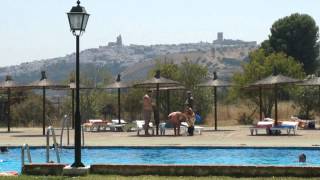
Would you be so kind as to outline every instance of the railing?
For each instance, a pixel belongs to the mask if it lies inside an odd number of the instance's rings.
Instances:
[[[64,115],[64,117],[61,124],[62,129],[61,127],[60,145],[60,149],[62,149],[63,143],[63,137],[65,129],[67,130],[67,145],[70,145],[70,131],[69,126],[70,122],[69,124],[70,118],[66,115]],[[85,127],[81,126],[81,130],[82,142],[82,146],[86,145],[85,144],[85,139],[84,128]]]
[[[81,125],[82,138],[82,145],[84,148],[85,142],[84,129],[83,125],[82,127]]]
[[[21,165],[22,169],[25,163],[25,149],[27,152],[27,156],[29,163],[32,163],[31,155],[30,153],[30,149],[28,144],[23,144],[21,148],[21,159],[22,167]]]
[[[69,120],[70,120],[67,115],[64,115],[64,118],[63,118],[61,126],[62,126],[60,140],[60,148],[62,148],[63,144],[63,138],[64,130],[66,127],[67,131],[67,144],[68,146],[70,142],[69,137],[70,137],[69,130]]]
[[[53,147],[56,153],[57,163],[60,163],[60,157],[59,152],[58,145],[56,141],[56,137],[54,129],[52,126],[49,126],[47,129],[46,146],[46,159],[48,164],[50,161],[50,152],[49,154],[50,148],[50,132],[51,132],[53,140]]]

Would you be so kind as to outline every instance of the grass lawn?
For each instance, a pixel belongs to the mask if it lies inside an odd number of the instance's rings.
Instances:
[[[286,180],[293,180],[314,179],[320,179],[318,178],[309,178],[287,177],[255,177],[257,178],[249,177],[245,178],[245,177],[234,177],[212,176],[204,177],[182,176],[178,177],[170,176],[146,176],[148,175],[140,176],[129,176],[107,175],[88,175],[90,176],[80,177],[66,177],[44,176],[29,176],[7,177],[0,177],[0,179],[9,180],[13,180],[17,179],[21,180],[40,179],[52,180],[59,179],[78,179],[83,180],[81,179],[98,180],[150,180],[210,180],[214,179],[221,180],[231,180],[235,179],[246,180],[267,180],[271,179]]]

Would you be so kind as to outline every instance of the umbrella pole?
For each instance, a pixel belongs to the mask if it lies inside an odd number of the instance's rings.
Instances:
[[[45,135],[45,120],[46,122],[45,117],[45,97],[46,91],[44,86],[42,87],[43,89],[43,123],[42,121],[43,129],[43,133],[41,134]]]
[[[120,108],[121,110],[120,97],[120,88],[118,88],[118,118],[119,122],[117,123],[121,124],[121,115],[120,112],[121,114]]]
[[[159,109],[159,94],[160,96],[159,91],[159,83],[157,83],[156,92],[156,115],[155,119],[156,129],[156,135],[160,134],[158,133],[159,131],[159,117],[160,119],[159,114],[160,116],[159,112],[160,114]]]
[[[260,113],[259,111],[260,115],[260,121],[262,121],[262,87],[259,87],[259,103]]]
[[[8,107],[7,111],[8,110],[7,116],[7,120],[8,132],[10,132],[10,126],[11,122],[10,113],[10,107],[11,101],[10,103],[11,94],[11,90],[9,87],[7,92],[8,94],[7,93],[8,97],[8,102],[7,109]]]
[[[277,85],[275,85],[274,90],[274,96],[275,100],[274,98],[275,102],[275,124],[277,127],[278,122],[278,118],[277,107]]]
[[[215,130],[217,130],[217,87],[214,87],[214,116],[215,126]]]
[[[320,86],[318,86],[318,92],[319,90],[318,95],[318,99],[319,97],[318,102],[318,107],[320,104]]]
[[[167,115],[171,114],[170,113],[170,93],[169,89],[166,90],[167,98]]]
[[[72,100],[72,129],[76,128],[75,127],[75,119],[74,116],[75,118],[74,105],[74,91],[76,90],[72,89],[72,98],[71,96]]]

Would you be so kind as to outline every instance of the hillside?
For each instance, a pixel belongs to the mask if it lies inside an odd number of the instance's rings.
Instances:
[[[163,63],[167,62],[174,63],[179,65],[180,64],[187,59],[192,62],[198,64],[208,67],[209,71],[211,72],[215,71],[219,72],[219,77],[226,79],[229,79],[233,74],[233,73],[237,72],[242,71],[241,64],[246,62],[249,52],[253,50],[253,47],[224,47],[222,48],[214,48],[210,50],[206,51],[202,51],[200,50],[196,51],[175,53],[164,55],[158,56],[153,59],[155,60],[144,62],[140,62],[126,69],[122,74],[124,79],[128,81],[133,80],[137,80],[144,79],[147,75],[148,71],[155,66],[156,62],[160,62]]]
[[[121,41],[96,48],[87,49],[80,52],[81,67],[82,71],[91,72],[93,74],[102,69],[107,69],[114,75],[122,72],[124,80],[128,81],[144,79],[149,70],[155,65],[156,60],[161,61],[165,61],[169,60],[179,65],[186,57],[193,62],[201,64],[208,67],[211,71],[216,70],[225,78],[229,77],[235,72],[241,70],[240,64],[244,62],[249,53],[252,49],[256,48],[256,44],[251,42],[246,42],[238,40],[233,44],[229,40],[227,45],[220,42],[206,43],[203,42],[197,43],[162,45],[152,45],[148,46],[140,45],[130,45],[126,46],[122,44],[122,40]],[[56,81],[66,81],[70,72],[74,71],[75,65],[75,53],[62,57],[33,61],[34,62],[23,63],[19,65],[0,68],[0,79],[4,79],[5,75],[12,75],[15,80],[24,84],[27,84],[40,78],[40,70],[46,70],[49,78]]]

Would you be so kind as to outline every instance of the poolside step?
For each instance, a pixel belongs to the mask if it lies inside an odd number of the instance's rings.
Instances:
[[[84,176],[88,175],[90,170],[90,166],[80,167],[75,167],[67,166],[63,168],[63,176]]]

